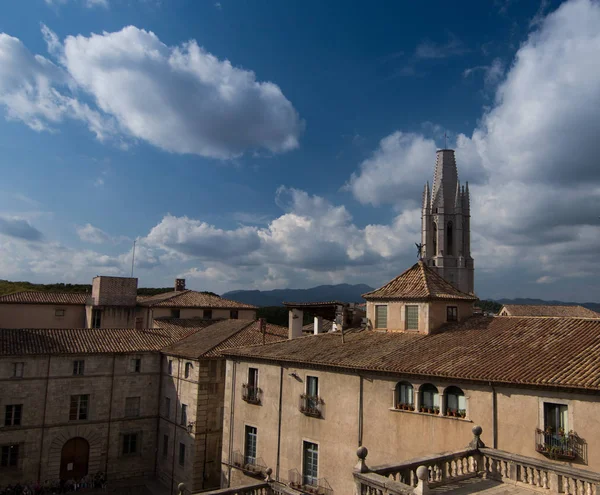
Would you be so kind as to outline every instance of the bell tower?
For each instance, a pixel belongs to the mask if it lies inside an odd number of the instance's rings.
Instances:
[[[454,150],[442,149],[437,152],[433,183],[430,191],[429,182],[424,187],[422,209],[422,244],[421,257],[428,266],[435,270],[446,280],[465,293],[474,293],[474,263],[470,250],[470,197],[468,183],[461,187],[458,175]]]

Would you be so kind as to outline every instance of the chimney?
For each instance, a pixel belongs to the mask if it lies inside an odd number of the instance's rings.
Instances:
[[[303,311],[299,309],[295,308],[289,308],[289,328],[288,337],[290,340],[296,338],[301,337],[302,335]]]
[[[185,279],[182,279],[179,278],[175,279],[175,290],[176,292],[180,291],[184,291],[186,290],[185,283]]]

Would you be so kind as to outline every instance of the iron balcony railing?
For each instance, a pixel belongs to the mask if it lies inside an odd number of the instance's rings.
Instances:
[[[231,464],[235,467],[239,468],[247,474],[252,476],[256,476],[263,477],[267,468],[262,458],[251,457],[243,454],[239,451],[235,451],[232,455]]]
[[[257,387],[244,383],[242,386],[242,396],[243,400],[249,403],[254,404],[261,404],[262,390],[258,387]]]
[[[290,487],[303,493],[314,495],[333,495],[333,490],[327,480],[328,479],[322,478],[316,479],[308,477],[303,477],[296,468],[288,471],[288,481]]]
[[[565,432],[562,428],[555,432],[551,427],[544,430],[538,428],[536,431],[536,451],[553,459],[561,459],[572,460],[577,458],[580,444],[579,437],[573,431]]]
[[[306,415],[319,418],[323,416],[323,411],[324,401],[318,396],[303,394],[300,397],[300,403],[299,408],[302,413]]]

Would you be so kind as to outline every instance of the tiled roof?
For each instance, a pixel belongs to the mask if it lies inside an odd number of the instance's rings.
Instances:
[[[332,329],[333,325],[333,321],[324,319],[322,321],[323,328],[322,332],[330,332]],[[310,333],[310,334],[314,333],[314,322],[303,326],[302,329],[303,333]]]
[[[186,290],[182,291],[175,291],[142,298],[138,298],[137,303],[142,306],[157,307],[188,308],[206,308],[210,309],[214,308],[233,309],[256,309],[256,306],[227,299],[191,290]]]
[[[221,320],[215,320],[199,318],[181,318],[159,317],[154,319],[154,327],[160,328],[177,332],[181,332],[185,333],[187,329],[200,329],[212,325]]]
[[[348,331],[342,344],[340,332],[304,337],[264,346],[230,350],[225,354],[261,360],[317,365],[348,369],[370,370],[417,376],[536,386],[544,386],[600,390],[600,319],[565,318],[473,317],[463,322],[447,326],[441,333],[431,335],[400,333],[388,333],[369,330]]]
[[[191,329],[87,329],[77,328],[75,329],[0,329],[0,355],[29,355],[107,353],[120,353],[158,351],[197,330]]]
[[[339,305],[348,306],[348,304],[343,302],[335,301],[321,301],[319,302],[283,302],[283,305],[289,307],[315,307],[330,306]]]
[[[85,305],[86,301],[90,294],[82,293],[63,293],[53,292],[31,291],[22,291],[0,296],[0,304],[5,303],[32,304],[44,304],[67,305]]]
[[[262,334],[258,321],[252,320],[235,320],[230,319],[217,322],[200,330],[180,341],[163,349],[164,353],[195,359],[202,357],[213,357],[220,356],[222,351],[230,348],[262,344]],[[265,335],[265,342],[270,343],[285,340],[288,336],[288,329],[280,326],[267,324]]]
[[[461,292],[448,282],[436,272],[427,266],[420,260],[410,268],[380,288],[362,295],[366,299],[414,299],[419,300],[444,299],[463,300],[474,301],[478,299],[475,296]]]
[[[595,312],[582,306],[552,305],[521,305],[507,304],[501,309],[504,309],[509,313],[508,316],[535,316],[566,317],[600,318],[600,313]]]

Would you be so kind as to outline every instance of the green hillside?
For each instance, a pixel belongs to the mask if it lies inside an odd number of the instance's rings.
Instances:
[[[64,293],[91,293],[92,284],[66,284],[62,283],[48,284],[36,284],[24,281],[16,281],[0,280],[0,295],[8,294],[21,291],[61,292]],[[154,295],[173,291],[173,287],[165,287],[161,288],[138,288],[138,295]]]

